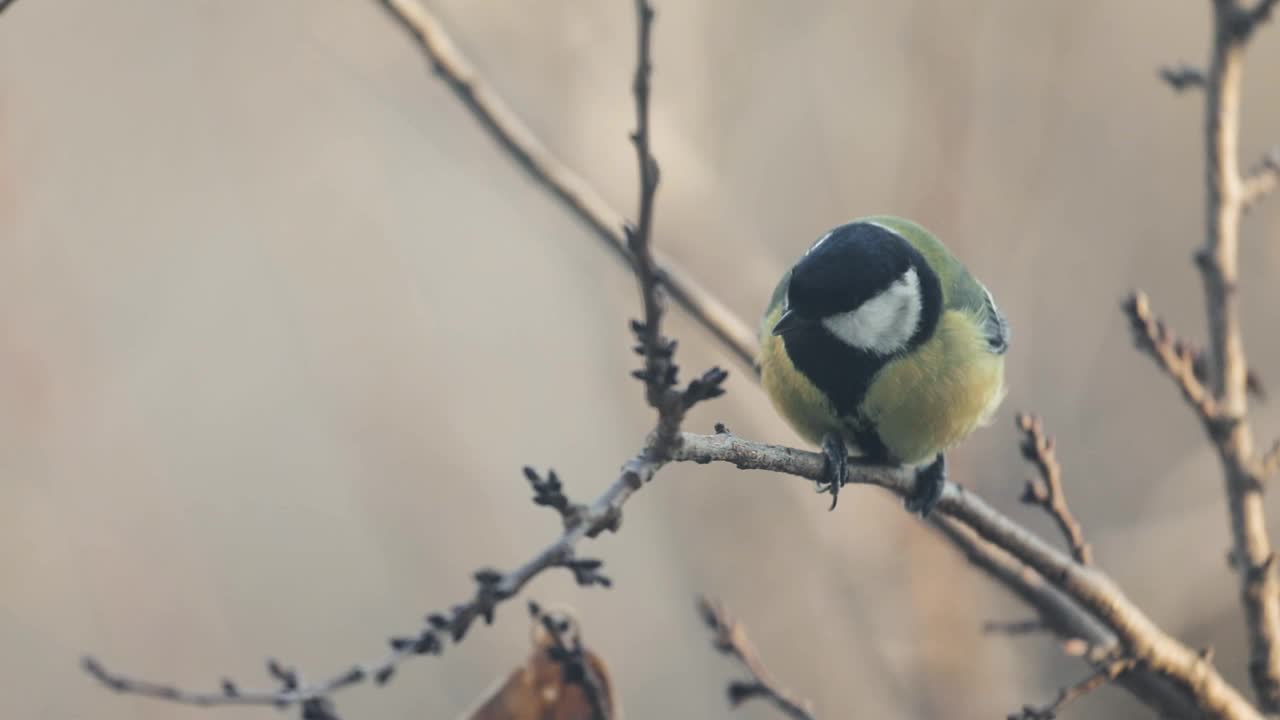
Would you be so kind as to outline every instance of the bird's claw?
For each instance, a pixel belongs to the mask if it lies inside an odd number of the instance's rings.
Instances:
[[[817,492],[821,493],[830,492],[832,499],[830,510],[834,510],[838,500],[839,491],[847,481],[849,460],[847,446],[842,436],[832,433],[825,436],[822,445],[823,453],[825,457],[823,479],[817,483]]]
[[[919,514],[921,518],[927,518],[940,499],[946,482],[946,465],[945,456],[939,452],[932,463],[916,470],[916,487],[914,492],[909,496],[905,498],[904,504],[908,512]]]

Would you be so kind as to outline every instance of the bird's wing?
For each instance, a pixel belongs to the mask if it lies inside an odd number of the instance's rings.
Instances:
[[[762,316],[758,336],[758,341],[761,347],[771,334],[776,320],[775,313],[785,302],[791,272],[789,269],[782,277],[772,293],[769,303]]]
[[[1007,351],[1009,342],[1009,326],[1007,320],[997,307],[989,291],[984,286],[983,290],[984,296],[982,322],[988,347],[994,354],[1001,355]]]

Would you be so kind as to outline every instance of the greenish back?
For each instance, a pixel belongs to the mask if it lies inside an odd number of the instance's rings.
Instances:
[[[944,309],[969,310],[981,317],[987,314],[987,291],[951,252],[928,230],[909,220],[897,217],[884,215],[866,217],[861,220],[882,225],[901,235],[924,256],[941,280],[944,299]]]

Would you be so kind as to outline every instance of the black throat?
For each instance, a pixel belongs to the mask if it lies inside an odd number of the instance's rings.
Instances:
[[[931,336],[937,325],[942,310],[942,293],[938,277],[915,249],[911,247],[911,263],[917,273],[920,283],[922,305],[919,326],[905,347],[893,354],[883,355],[856,348],[841,341],[820,323],[808,324],[786,333],[783,338],[787,353],[796,368],[829,397],[839,418],[849,421],[862,451],[875,459],[887,461],[883,446],[873,428],[868,427],[858,412],[874,377],[885,365],[915,350]]]

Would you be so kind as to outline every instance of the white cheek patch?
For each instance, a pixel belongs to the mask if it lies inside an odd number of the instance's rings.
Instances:
[[[886,289],[854,310],[822,319],[823,325],[838,338],[851,346],[878,354],[887,355],[904,349],[918,328],[922,314],[922,301],[919,279],[915,269],[911,268]]]

